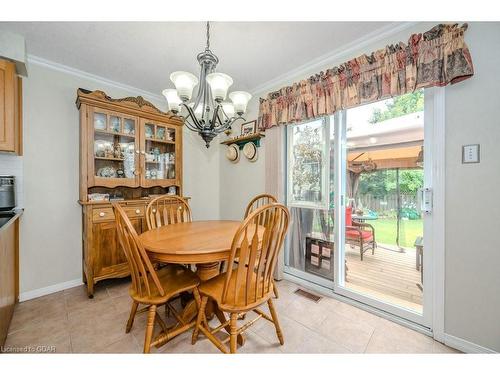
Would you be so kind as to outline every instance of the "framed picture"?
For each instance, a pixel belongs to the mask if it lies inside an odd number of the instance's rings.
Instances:
[[[257,120],[256,122],[256,120],[245,123],[244,122],[241,126],[241,136],[244,136],[256,133]]]

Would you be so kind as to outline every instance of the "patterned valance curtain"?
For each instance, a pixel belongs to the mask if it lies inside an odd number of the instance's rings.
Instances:
[[[333,114],[335,111],[411,92],[417,89],[456,83],[473,76],[473,65],[468,48],[464,41],[464,35],[468,24],[458,25],[439,24],[423,34],[412,34],[407,44],[390,45],[369,55],[363,55],[302,81],[268,94],[266,99],[261,98],[258,119],[259,128],[263,130],[279,125],[302,121],[320,116]]]

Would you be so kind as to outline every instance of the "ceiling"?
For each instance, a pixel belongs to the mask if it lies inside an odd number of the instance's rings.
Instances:
[[[166,87],[172,87],[169,77],[170,73],[177,70],[186,70],[198,75],[200,69],[195,56],[205,48],[205,22],[11,22],[0,22],[0,30],[7,30],[25,36],[29,54],[153,93],[158,94]],[[396,23],[381,22],[211,22],[211,49],[221,59],[217,71],[229,74],[235,80],[232,89],[250,91],[274,78],[355,41],[367,35],[371,35]]]

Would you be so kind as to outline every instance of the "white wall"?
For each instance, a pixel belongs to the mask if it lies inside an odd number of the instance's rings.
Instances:
[[[473,78],[446,89],[446,273],[445,332],[452,335],[500,352],[500,244],[498,238],[500,223],[500,201],[497,196],[500,191],[500,102],[498,91],[500,86],[500,23],[471,23],[466,36],[474,64],[475,74]],[[481,164],[461,165],[461,145],[479,143],[481,147]]]
[[[264,172],[265,164],[265,137],[261,141],[261,146],[258,150],[258,158],[256,162],[251,162],[241,153],[239,163],[233,163],[228,160],[225,155],[226,147],[222,148],[220,154],[220,162],[221,166],[220,173],[220,214],[222,219],[233,220],[242,220],[246,207],[249,201],[255,196],[265,191],[265,176]],[[253,100],[249,105],[245,118],[249,121],[256,119],[258,114],[258,109],[253,104]],[[239,122],[237,125],[233,126],[235,132],[231,136],[240,134]]]
[[[470,23],[466,38],[475,68],[475,77],[463,82],[446,88],[446,230],[445,333],[500,352],[500,325],[498,321],[500,314],[500,246],[496,235],[500,221],[500,202],[497,197],[500,184],[500,146],[500,108],[498,94],[500,79],[498,68],[500,64],[500,23]],[[264,190],[264,161],[251,165],[245,160],[233,166],[221,154],[221,188],[227,191],[221,193],[221,217],[225,219],[236,219],[243,211],[250,197]],[[343,55],[323,67],[305,68],[300,75],[288,78],[276,86],[255,95],[251,102],[248,119],[256,119],[258,97],[317,72],[344,62],[363,53],[371,52],[393,42],[406,41],[411,33],[426,31],[433,27],[435,23],[421,23],[411,28]],[[470,143],[481,143],[481,163],[474,165],[461,165],[461,145]]]
[[[24,203],[25,213],[21,220],[20,257],[20,284],[21,294],[28,295],[35,290],[81,279],[81,221],[81,208],[77,202],[79,195],[79,117],[75,102],[77,88],[82,87],[90,90],[101,89],[114,98],[138,94],[79,76],[37,65],[31,63],[28,78],[24,80],[24,156],[13,163],[24,165],[22,173],[24,181]],[[191,198],[194,219],[217,219],[219,215],[219,147],[214,147],[207,151],[198,135],[184,130],[184,193]],[[0,173],[4,172],[5,155],[0,160]],[[165,104],[147,97],[161,109]]]

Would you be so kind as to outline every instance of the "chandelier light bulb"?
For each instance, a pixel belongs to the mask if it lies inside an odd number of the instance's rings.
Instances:
[[[241,115],[246,112],[247,105],[252,96],[248,92],[240,91],[234,91],[229,94],[229,97],[233,103],[234,107],[234,109],[238,115],[242,116]]]
[[[165,97],[167,101],[168,109],[174,113],[175,114],[179,112],[180,110],[180,106],[182,102],[178,95],[177,90],[173,89],[166,89],[162,91],[162,93]]]
[[[178,95],[182,101],[187,101],[191,99],[193,90],[198,83],[198,78],[194,75],[188,72],[180,71],[176,71],[171,74],[170,77],[171,80],[174,84],[176,88]]]
[[[228,118],[232,118],[233,117],[235,113],[235,109],[234,105],[230,102],[223,102],[222,105],[223,110],[226,115]]]
[[[233,79],[226,74],[215,72],[220,59],[210,50],[210,23],[206,22],[206,47],[196,58],[200,66],[199,79],[191,73],[183,71],[175,71],[169,76],[175,86],[175,90],[171,89],[163,90],[163,94],[167,100],[169,110],[175,114],[179,113],[180,118],[187,129],[199,134],[208,149],[212,140],[220,133],[230,131],[231,127],[236,121],[246,121],[242,116],[246,110],[251,94],[241,91],[232,92],[229,96],[231,100],[226,100],[229,88],[233,83]],[[195,98],[193,98],[193,88],[199,84]]]
[[[207,82],[210,86],[212,93],[213,98],[218,102],[220,102],[226,99],[227,94],[229,87],[234,83],[231,77],[223,73],[209,73],[206,78]]]

